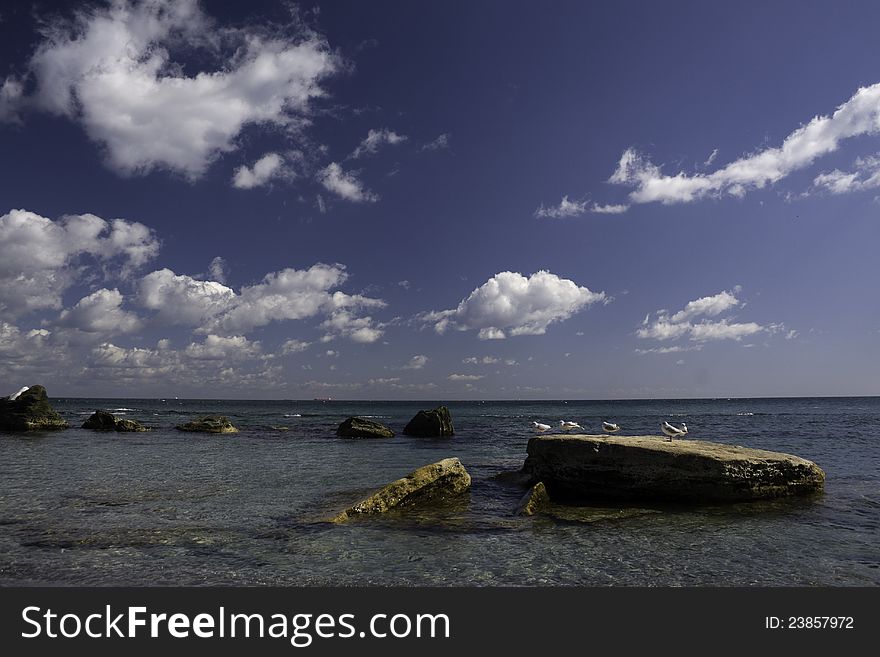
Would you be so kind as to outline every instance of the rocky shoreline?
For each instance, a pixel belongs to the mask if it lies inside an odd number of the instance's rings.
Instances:
[[[525,462],[519,471],[504,474],[499,479],[522,488],[525,493],[518,507],[510,511],[521,516],[547,515],[557,519],[584,521],[584,508],[596,511],[585,515],[590,519],[639,515],[652,510],[612,509],[598,507],[602,502],[675,503],[701,504],[743,502],[822,493],[826,473],[816,464],[794,455],[700,440],[668,440],[662,436],[538,435],[529,440]],[[353,518],[432,507],[460,498],[470,491],[472,478],[458,458],[450,457],[422,466],[407,475],[381,487],[372,494],[333,516],[330,522],[341,523]],[[63,430],[71,426],[50,405],[44,386],[32,386],[0,400],[0,430],[13,431]],[[444,406],[418,412],[402,430],[406,436],[444,438],[455,435],[449,408]],[[367,418],[349,417],[336,428],[337,437],[364,439],[392,438],[396,434],[391,428]],[[97,410],[81,427],[96,431],[141,432],[150,430],[134,419],[119,419],[106,410]],[[175,426],[179,431],[215,434],[239,433],[239,429],[224,415],[205,415]]]

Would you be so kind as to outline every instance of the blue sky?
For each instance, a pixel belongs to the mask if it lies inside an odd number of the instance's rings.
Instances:
[[[880,241],[880,56],[874,32],[880,13],[877,3],[582,3],[460,3],[344,2],[296,6],[152,1],[83,4],[76,14],[63,3],[4,3],[0,18],[0,377],[11,390],[40,381],[55,395],[401,399],[637,398],[880,394],[876,246]]]

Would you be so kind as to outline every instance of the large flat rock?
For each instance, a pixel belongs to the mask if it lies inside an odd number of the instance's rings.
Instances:
[[[469,490],[471,485],[471,478],[457,457],[443,459],[438,462],[423,466],[404,477],[388,484],[367,498],[354,505],[334,518],[333,522],[343,522],[354,516],[384,513],[390,510],[435,504],[454,498]]]
[[[529,440],[523,472],[534,481],[543,481],[553,499],[632,499],[700,502],[743,501],[812,493],[823,490],[825,474],[815,463],[789,454],[696,440],[678,440],[670,442],[663,436],[550,435],[535,437]]]

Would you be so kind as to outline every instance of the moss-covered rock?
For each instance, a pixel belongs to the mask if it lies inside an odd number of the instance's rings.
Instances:
[[[46,390],[42,385],[35,385],[8,397],[0,399],[0,429],[15,431],[67,429],[70,425],[52,407],[49,402]]]
[[[337,436],[349,438],[389,438],[395,435],[391,429],[381,423],[367,419],[358,417],[349,417],[338,426],[336,433]]]
[[[454,435],[454,429],[450,412],[446,406],[441,406],[432,410],[420,410],[410,421],[404,428],[403,433],[410,436],[423,437],[442,437]]]
[[[227,433],[235,433],[240,430],[233,425],[227,417],[216,415],[203,416],[187,423],[179,425],[176,428],[181,431],[191,432],[214,433],[224,434]]]
[[[334,518],[332,522],[343,522],[354,516],[384,513],[396,509],[419,507],[441,503],[455,498],[469,490],[471,485],[471,477],[458,459],[453,457],[420,467],[408,475],[385,486],[372,495],[349,508]]]

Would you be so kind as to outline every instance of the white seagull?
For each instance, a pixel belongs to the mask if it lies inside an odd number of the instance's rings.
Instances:
[[[661,429],[664,434],[669,437],[670,442],[676,437],[681,437],[687,434],[688,430],[686,424],[682,423],[680,428],[673,425],[665,421],[661,425]]]
[[[8,396],[7,398],[9,401],[13,401],[17,399],[21,394],[29,389],[29,386],[25,386],[13,394]]]
[[[603,430],[608,433],[614,433],[620,430],[620,426],[617,424],[604,421],[603,420],[602,425]]]
[[[551,426],[547,424],[536,422],[538,421],[533,421],[534,428],[536,432],[542,433],[547,431],[547,430],[551,429]]]
[[[562,419],[559,423],[560,429],[563,431],[570,431],[576,429],[583,429],[578,423],[569,421],[562,421]]]

